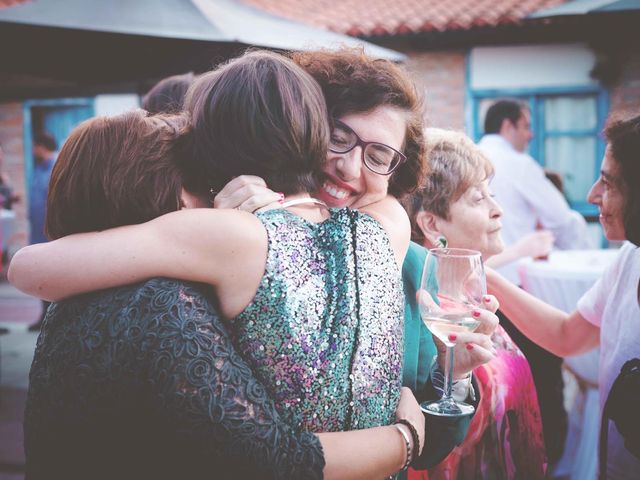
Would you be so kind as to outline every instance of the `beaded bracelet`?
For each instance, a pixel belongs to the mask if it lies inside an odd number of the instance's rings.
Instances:
[[[393,426],[399,431],[405,442],[406,448],[406,459],[401,471],[407,470],[409,466],[413,459],[412,456],[411,446],[409,437],[406,432],[402,429],[398,423]]]
[[[413,444],[412,461],[418,459],[420,455],[420,446],[418,432],[414,426],[409,420],[405,419],[399,419],[395,422],[397,423],[405,425],[409,428],[413,440]]]

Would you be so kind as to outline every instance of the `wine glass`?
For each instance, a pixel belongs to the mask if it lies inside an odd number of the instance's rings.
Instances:
[[[446,347],[446,359],[443,395],[439,402],[422,402],[421,407],[425,413],[441,416],[455,416],[468,415],[474,412],[474,407],[462,402],[456,402],[451,395],[455,343],[449,340],[449,335],[466,331],[474,331],[481,322],[472,316],[472,311],[481,305],[481,301],[486,292],[486,280],[480,252],[472,250],[453,248],[437,248],[429,250],[424,265],[420,289],[417,298],[422,319],[427,327]]]

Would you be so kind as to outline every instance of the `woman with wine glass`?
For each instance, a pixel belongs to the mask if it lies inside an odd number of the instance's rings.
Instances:
[[[441,310],[446,313],[452,300],[440,297],[458,288],[472,303],[479,303],[481,294],[477,286],[483,278],[481,269],[467,267],[480,263],[469,250],[478,251],[484,259],[500,253],[504,247],[500,233],[502,210],[493,199],[488,186],[493,170],[491,164],[470,139],[461,133],[429,128],[425,134],[427,139],[429,170],[422,187],[406,202],[412,225],[412,239],[428,248],[448,246],[426,255],[427,267],[432,263],[436,267],[426,274],[423,283],[426,290],[438,291],[439,305],[434,306],[435,299],[420,297],[421,308],[430,312]],[[497,355],[491,361],[474,369],[474,375],[478,381],[481,398],[465,441],[458,447],[435,469],[429,472],[429,479],[481,478],[542,479],[545,473],[545,456],[539,409],[532,377],[527,360],[500,325],[493,334],[491,350]],[[449,272],[440,272],[448,265],[442,253],[453,252],[454,256]],[[462,278],[456,286],[447,284],[457,276]],[[473,312],[464,312],[469,322],[473,320]]]

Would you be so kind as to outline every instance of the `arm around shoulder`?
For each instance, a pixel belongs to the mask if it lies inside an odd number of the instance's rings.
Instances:
[[[241,253],[266,250],[266,235],[259,221],[251,215],[242,212],[207,209],[192,209],[171,213],[146,223],[116,228],[107,231],[76,234],[50,242],[27,247],[16,254],[10,268],[9,279],[20,290],[38,297],[55,301],[86,292],[132,283],[156,276],[163,276],[207,283],[215,286],[232,262],[241,257]]]

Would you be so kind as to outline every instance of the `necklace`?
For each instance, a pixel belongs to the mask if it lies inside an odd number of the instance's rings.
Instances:
[[[321,206],[325,208],[330,209],[325,202],[315,198],[309,197],[305,197],[307,198],[302,198],[294,199],[286,201],[281,204],[281,208],[285,208],[297,205],[304,204],[313,204]]]

